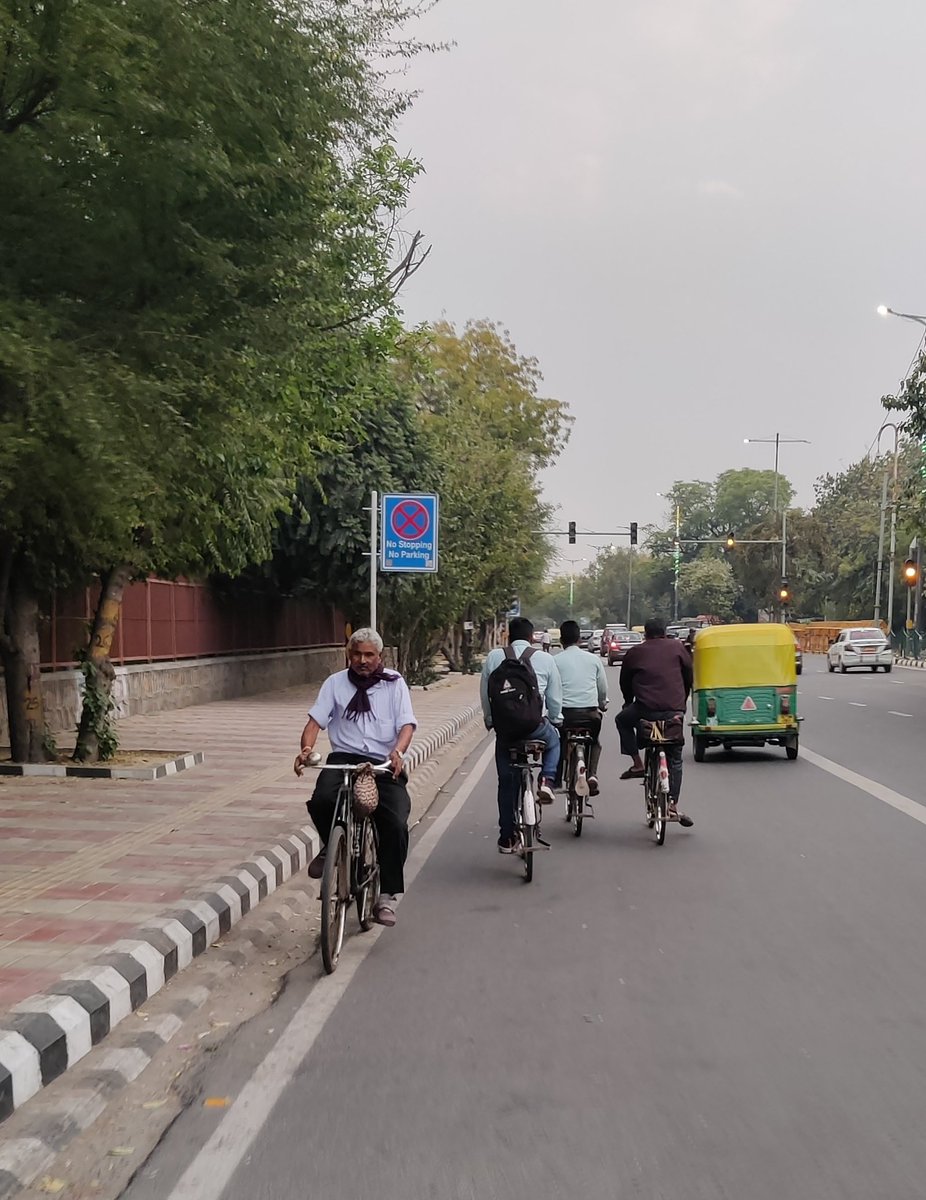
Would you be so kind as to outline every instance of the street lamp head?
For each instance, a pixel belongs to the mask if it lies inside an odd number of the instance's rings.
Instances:
[[[749,444],[751,440],[752,439],[746,438],[743,439],[744,444]]]
[[[886,316],[890,314],[890,310],[885,304],[880,304],[877,308],[878,314],[882,316]]]

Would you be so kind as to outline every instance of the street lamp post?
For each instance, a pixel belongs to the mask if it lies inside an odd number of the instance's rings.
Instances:
[[[570,563],[571,567],[569,578],[569,603],[570,617],[573,617],[574,599],[574,569],[572,569],[576,563],[589,561],[587,557],[580,557],[578,558],[564,558],[564,561]]]
[[[896,542],[899,441],[899,428],[894,422],[885,422],[879,430],[877,438],[877,449],[879,453],[881,437],[886,429],[891,428],[894,434],[893,481],[891,496],[891,513],[887,615],[889,627],[893,626],[893,607]],[[882,500],[880,517],[878,558],[874,620],[879,622],[881,614],[881,595],[884,565],[884,549],[885,517],[887,506],[887,493],[889,472],[885,471],[882,489]]]
[[[744,444],[771,444],[775,445],[773,511],[778,514],[779,482],[779,466],[780,446],[784,444],[811,444],[809,439],[783,438],[776,432],[774,438],[744,438]],[[785,579],[787,570],[787,504],[782,511],[781,560],[781,577]]]
[[[681,543],[680,538],[680,506],[676,502],[675,510],[674,570],[673,597],[673,620],[677,622],[679,613],[679,584]],[[665,493],[656,492],[657,497],[664,498],[669,498]]]

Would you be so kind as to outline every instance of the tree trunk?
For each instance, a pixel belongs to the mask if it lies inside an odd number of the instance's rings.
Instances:
[[[94,618],[85,665],[85,696],[73,759],[82,762],[97,762],[100,758],[99,722],[101,707],[107,713],[111,699],[115,672],[110,656],[113,640],[120,616],[124,590],[130,578],[130,568],[124,564],[112,568],[103,576],[100,596]],[[92,700],[88,694],[91,690],[96,693]]]
[[[39,614],[38,601],[30,588],[11,577],[6,596],[4,630],[0,638],[0,652],[4,669],[12,760],[23,763],[41,763],[50,758],[46,743],[46,729],[41,677],[38,625]]]

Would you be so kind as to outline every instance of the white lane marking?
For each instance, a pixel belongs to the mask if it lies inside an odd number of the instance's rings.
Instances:
[[[867,707],[867,703],[855,702],[849,702],[850,706],[859,707]]]
[[[270,1051],[244,1086],[220,1124],[179,1180],[167,1200],[219,1200],[237,1168],[265,1123],[277,1101],[306,1057],[366,956],[384,930],[378,926],[373,932],[346,941],[336,974],[319,980]],[[418,842],[405,872],[407,889],[481,779],[495,753],[494,740],[479,759],[468,779]]]
[[[814,765],[911,817],[926,826],[926,807],[916,802],[886,786],[859,774],[802,746],[801,755]]]
[[[821,695],[817,697],[822,700],[831,701],[835,698],[832,698],[834,697]]]
[[[900,717],[911,718],[913,717],[913,714],[891,710],[889,710],[889,715],[895,715]]]

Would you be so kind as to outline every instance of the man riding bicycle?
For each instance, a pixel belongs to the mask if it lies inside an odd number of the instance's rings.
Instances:
[[[574,620],[567,620],[560,627],[562,651],[554,660],[562,681],[562,751],[564,752],[568,729],[588,729],[593,738],[587,766],[587,780],[590,796],[596,796],[600,792],[597,776],[601,751],[600,734],[602,715],[608,704],[608,685],[603,659],[579,648],[580,626]],[[557,785],[561,782],[564,753],[561,754]]]
[[[301,776],[322,730],[327,730],[331,751],[326,761],[330,764],[356,764],[389,760],[393,771],[375,776],[380,801],[372,816],[378,834],[381,891],[373,911],[378,924],[394,927],[397,898],[404,890],[404,864],[408,853],[410,803],[403,760],[417,726],[407,685],[400,674],[383,669],[383,640],[375,630],[367,628],[355,631],[348,642],[349,668],[328,677],[323,683],[302,734],[301,748],[294,761],[295,774]],[[324,872],[326,848],[340,785],[339,772],[321,771],[307,808],[324,846],[307,867],[310,879],[321,879]]]
[[[624,658],[620,675],[620,687],[625,703],[616,720],[622,753],[632,758],[632,766],[619,777],[623,780],[644,778],[644,766],[639,750],[637,732],[641,720],[663,720],[685,713],[693,681],[692,656],[681,641],[666,636],[666,626],[662,620],[653,617],[644,626],[644,641],[632,647]],[[685,827],[693,826],[693,819],[677,810],[682,776],[682,744],[665,745],[669,774],[670,799],[667,814]]]
[[[496,732],[496,763],[498,778],[499,852],[505,854],[515,853],[519,845],[515,833],[515,811],[519,796],[520,772],[511,762],[510,752],[512,745],[528,740],[543,742],[542,774],[537,797],[540,804],[550,804],[554,801],[553,783],[560,758],[560,738],[552,723],[559,720],[561,707],[561,681],[554,657],[532,646],[533,626],[527,618],[514,618],[509,624],[507,651],[511,657],[527,664],[539,697],[538,712],[540,716],[539,726],[521,736],[513,738],[497,727],[490,700],[490,678],[506,659],[506,648],[496,647],[488,653],[482,669],[480,695],[486,728]]]

